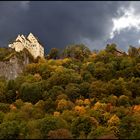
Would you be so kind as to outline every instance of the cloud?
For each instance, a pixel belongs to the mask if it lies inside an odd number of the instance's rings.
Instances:
[[[28,10],[30,5],[29,6],[30,2],[31,1],[21,1],[20,4],[21,8],[25,9],[23,10]]]
[[[29,6],[30,2],[26,1],[27,2],[13,1],[5,2],[0,2],[0,46],[7,46],[8,42],[12,40],[21,32],[27,31],[26,29],[27,27],[25,26],[26,18],[27,12],[28,14]]]
[[[123,5],[119,8],[117,12],[117,16],[112,18],[113,26],[112,31],[111,29],[109,40],[108,38],[107,43],[115,43],[119,46],[118,47],[125,51],[127,51],[129,46],[131,45],[136,47],[140,47],[140,11],[139,6],[140,8],[140,2],[130,2],[128,6],[126,7],[123,6]]]
[[[128,28],[124,30],[120,30],[122,31],[118,34],[115,34],[114,38],[112,39],[108,39],[107,43],[116,43],[118,47],[125,51],[127,51],[130,45],[137,47],[139,47],[139,42],[138,42],[140,39],[140,31],[136,31],[138,30],[134,27],[130,28],[132,29],[128,29]]]
[[[70,44],[82,42],[83,43],[88,44],[91,49],[98,48],[105,45],[104,44],[104,40],[108,39],[113,25],[111,20],[115,15],[118,9],[122,3],[118,2],[101,2],[97,1],[99,2],[32,2],[30,5],[30,11],[28,14],[28,23],[33,23],[32,25],[28,24],[29,27],[31,32],[38,36],[46,47],[48,49],[54,47],[60,48],[64,48],[65,46]],[[127,6],[127,3],[123,4]]]
[[[138,41],[139,45],[140,43],[140,38]]]
[[[117,18],[114,18],[112,19],[113,23],[113,28],[111,33],[110,34],[110,38],[112,39],[115,35],[116,34],[118,33],[119,34],[122,30],[134,28],[138,31],[140,30],[140,14],[137,14],[136,16],[135,9],[132,7],[128,7],[130,8],[126,9],[122,7],[118,10],[124,13],[121,17]]]
[[[125,7],[129,7],[131,2],[111,1],[78,1],[80,2],[64,1],[23,1],[19,2],[18,1],[14,2],[0,2],[0,46],[6,46],[9,42],[9,40],[13,40],[19,34],[24,34],[26,35],[31,32],[38,37],[40,41],[48,52],[51,47],[63,48],[67,45],[75,43],[86,43],[91,50],[95,49],[99,49],[105,47],[107,42],[110,37],[110,33],[112,32],[113,24],[112,19],[116,19],[122,16],[124,11],[117,13],[121,6],[125,8],[123,9],[128,9]],[[121,36],[121,30],[120,33]],[[108,41],[114,41],[113,40]]]

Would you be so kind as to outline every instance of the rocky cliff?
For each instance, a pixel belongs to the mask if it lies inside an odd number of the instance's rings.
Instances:
[[[11,55],[10,56],[7,60],[6,58],[6,61],[2,61],[1,59],[0,63],[0,76],[5,77],[7,80],[14,79],[23,71],[24,67],[32,61],[31,58],[31,56],[25,51],[21,52],[23,53],[19,53],[15,52]]]

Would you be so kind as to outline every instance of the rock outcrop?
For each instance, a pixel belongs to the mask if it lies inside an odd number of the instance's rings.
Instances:
[[[18,55],[16,53],[9,58],[9,60],[5,61],[0,61],[0,75],[1,77],[5,77],[7,80],[14,79],[21,73],[22,73],[25,66],[31,62],[30,56],[25,52],[22,52],[22,56],[21,54],[18,54]],[[20,55],[20,57],[18,56],[19,55]]]

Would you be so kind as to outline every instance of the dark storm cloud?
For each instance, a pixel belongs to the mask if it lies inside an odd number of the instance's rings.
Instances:
[[[26,28],[24,25],[24,23],[26,20],[26,12],[28,8],[27,2],[0,2],[0,46],[5,46],[11,39],[15,39],[14,38],[19,32],[23,32]]]
[[[138,41],[140,40],[140,32],[135,29],[136,28],[130,28],[132,29],[128,29],[121,31],[121,32],[120,34],[116,34],[116,36],[111,40],[109,40],[107,41],[112,43],[116,42],[117,46],[122,49],[122,50],[127,51],[130,45],[137,47],[140,47],[140,45]]]
[[[137,47],[140,47],[140,20],[139,22],[140,15],[140,11],[139,6],[140,8],[140,2],[135,2],[137,1],[133,2],[132,1],[130,2],[128,7],[123,8],[123,11],[122,9],[119,15],[118,13],[118,18],[114,19],[117,20],[120,22],[119,19],[120,21],[120,19],[124,21],[118,24],[120,28],[119,29],[119,33],[116,29],[114,37],[111,39],[109,39],[105,42],[108,43],[115,43],[119,46],[118,47],[125,51],[127,51],[130,45]],[[124,28],[121,28],[122,26]],[[120,26],[121,24],[121,27]]]
[[[9,40],[14,39],[19,33],[22,34],[22,33],[27,35],[30,32],[37,36],[47,50],[53,47],[62,48],[69,44],[76,43],[87,43],[91,49],[104,47],[106,39],[108,39],[112,28],[112,18],[119,15],[116,14],[119,7],[122,6],[127,7],[131,2],[112,2],[108,1],[100,2],[102,1],[84,2],[66,2],[62,1],[56,2],[33,2],[24,2],[0,2],[0,46],[7,44]]]

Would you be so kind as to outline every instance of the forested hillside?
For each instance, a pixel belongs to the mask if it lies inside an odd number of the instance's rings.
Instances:
[[[127,53],[119,51],[115,44],[108,44],[104,50],[96,51],[92,51],[82,44],[75,45],[71,45],[67,47],[61,52],[55,48],[51,49],[50,53],[43,59],[39,59],[27,65],[23,73],[13,80],[7,80],[3,77],[0,78],[0,139],[59,139],[108,139],[131,138],[133,139],[140,138],[140,62],[140,49],[130,46]],[[0,58],[2,62],[5,57],[3,53],[0,51]]]

